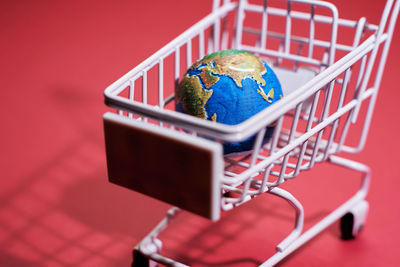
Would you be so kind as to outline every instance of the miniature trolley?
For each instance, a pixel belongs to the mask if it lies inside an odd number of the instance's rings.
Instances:
[[[365,165],[338,155],[339,152],[357,153],[364,148],[400,5],[400,0],[388,0],[378,25],[371,24],[363,17],[356,21],[340,18],[336,7],[331,3],[312,0],[276,0],[246,1],[214,0],[211,13],[104,90],[106,105],[116,109],[115,113],[109,112],[104,115],[104,124],[109,181],[177,206],[169,211],[166,218],[134,249],[134,267],[158,263],[174,266],[188,266],[161,255],[161,242],[157,237],[179,210],[183,209],[213,220],[219,220],[221,210],[230,210],[266,192],[286,199],[296,210],[295,228],[276,248],[276,253],[261,266],[272,266],[336,221],[341,220],[343,238],[355,236],[365,221],[369,206],[365,199],[370,181],[369,168]],[[194,62],[208,53],[231,48],[245,50],[255,54],[271,64],[281,83],[285,96],[273,105],[238,125],[224,125],[174,111],[174,89],[185,70]],[[361,187],[352,197],[307,231],[303,231],[304,212],[300,202],[280,185],[296,177],[303,171],[312,169],[315,164],[324,162],[338,165],[360,172],[363,176]],[[246,155],[224,157],[221,143],[226,142],[237,142],[256,135],[253,149]],[[271,141],[263,145],[262,141],[268,125],[276,124]]]

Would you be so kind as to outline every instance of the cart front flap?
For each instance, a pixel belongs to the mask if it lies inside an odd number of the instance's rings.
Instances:
[[[223,172],[222,146],[218,143],[168,129],[140,121],[135,120],[112,113],[106,113],[103,118],[106,147],[107,164],[109,181],[116,184],[155,198],[212,220],[218,220],[220,215],[220,200],[221,194],[220,190],[221,176]]]

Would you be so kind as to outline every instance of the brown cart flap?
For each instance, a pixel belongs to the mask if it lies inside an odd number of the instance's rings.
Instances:
[[[197,137],[178,132],[140,121],[135,120],[112,113],[107,113],[103,116],[105,136],[107,162],[109,181],[116,184],[155,198],[212,220],[218,220],[220,213],[220,179],[223,170],[222,149],[221,144]]]

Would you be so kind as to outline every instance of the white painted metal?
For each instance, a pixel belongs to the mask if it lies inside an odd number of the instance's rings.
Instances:
[[[329,2],[310,0],[286,0],[286,8],[276,7],[270,1],[262,0],[257,4],[241,0],[237,2],[215,0],[210,14],[161,49],[111,85],[105,91],[106,104],[118,109],[121,117],[127,115],[133,119],[139,119],[159,126],[160,132],[177,131],[195,136],[192,140],[205,138],[219,142],[233,142],[257,135],[252,153],[234,157],[225,157],[225,170],[220,166],[221,173],[213,175],[220,178],[216,183],[221,184],[220,209],[229,210],[263,193],[270,193],[286,199],[296,210],[296,224],[291,234],[277,246],[277,252],[261,266],[274,265],[348,212],[360,213],[359,219],[364,223],[365,199],[370,181],[369,168],[363,164],[336,156],[338,152],[357,153],[364,147],[400,5],[400,0],[388,0],[377,26],[361,18],[356,21],[339,18],[337,8]],[[167,107],[173,103],[174,96],[166,92],[176,86],[182,71],[192,63],[193,55],[204,56],[205,52],[215,51],[221,47],[243,49],[257,54],[268,62],[275,62],[280,64],[271,64],[281,81],[285,96],[273,105],[240,124],[233,126],[210,122],[176,112]],[[302,232],[304,213],[301,205],[290,193],[279,188],[282,183],[295,178],[303,171],[312,169],[314,165],[321,162],[330,163],[360,172],[363,176],[363,182],[354,196],[306,232]],[[136,249],[151,260],[172,266],[187,266],[161,256],[157,236],[167,225],[178,209],[173,209],[154,231],[146,237]],[[309,21],[308,33],[304,36],[295,36],[295,20]],[[272,32],[269,28],[274,17],[284,18],[286,22],[282,32]],[[355,32],[351,41],[338,43],[341,28],[351,29]],[[266,126],[276,123],[274,133],[270,142],[263,146],[261,141],[266,131]],[[259,28],[248,27],[245,20],[253,14],[260,14],[261,20]],[[330,26],[329,39],[316,39],[319,24]],[[353,128],[362,128],[357,145],[349,142],[346,137],[354,133]],[[147,91],[158,88],[158,102],[152,104]],[[166,75],[167,61],[170,57],[173,61],[172,79]],[[154,68],[158,68],[158,81],[152,81],[147,73]],[[250,35],[257,37],[256,43],[249,43],[246,38]],[[227,22],[234,15],[234,26],[232,30]],[[275,48],[270,45],[272,40],[277,40],[281,45]],[[141,80],[142,98],[134,96],[139,90]],[[293,2],[306,8],[297,11]],[[359,111],[362,105],[368,110],[364,113]],[[228,196],[227,191],[239,196]],[[123,94],[125,90],[129,90],[128,97]],[[197,37],[198,45],[193,44]],[[151,83],[158,83],[154,88]],[[326,11],[319,15],[321,9]]]
[[[364,225],[368,214],[369,206],[368,202],[364,200],[363,200],[352,208],[349,212],[354,216],[354,219],[352,231],[353,236],[357,236],[357,235]]]

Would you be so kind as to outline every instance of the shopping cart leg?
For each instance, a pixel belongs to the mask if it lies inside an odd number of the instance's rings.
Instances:
[[[282,250],[278,250],[274,255],[261,265],[262,267],[273,266],[279,262],[298,248],[324,230],[335,222],[344,217],[347,213],[352,213],[354,217],[354,221],[351,225],[352,233],[360,231],[360,226],[364,224],[368,207],[368,205],[365,200],[368,190],[370,182],[370,168],[362,163],[335,156],[329,156],[329,162],[331,163],[360,172],[363,176],[360,188],[352,197],[312,227],[290,243],[287,247]]]
[[[364,174],[360,190],[359,192],[364,195],[362,199],[352,207],[348,211],[341,219],[340,223],[340,227],[343,241],[344,240],[354,239],[362,229],[365,223],[369,209],[369,205],[365,198],[368,192],[370,181],[370,169],[366,165],[353,161],[335,156],[331,156],[329,161],[337,165],[352,169],[360,172]]]
[[[304,223],[304,211],[302,206],[299,201],[295,198],[294,199],[293,195],[286,191],[280,188],[276,188],[269,189],[268,193],[270,193],[280,197],[288,201],[294,208],[296,212],[295,226],[293,230],[284,240],[280,242],[276,248],[277,252],[281,252],[287,248],[295,239],[299,237],[302,231]]]
[[[162,245],[162,242],[157,237],[162,231],[166,229],[171,220],[176,216],[180,209],[175,207],[169,210],[166,217],[153,229],[151,233],[146,236],[133,250],[133,260],[132,267],[156,267],[160,263],[168,266],[181,267],[188,267],[188,266],[163,256],[160,254]]]

